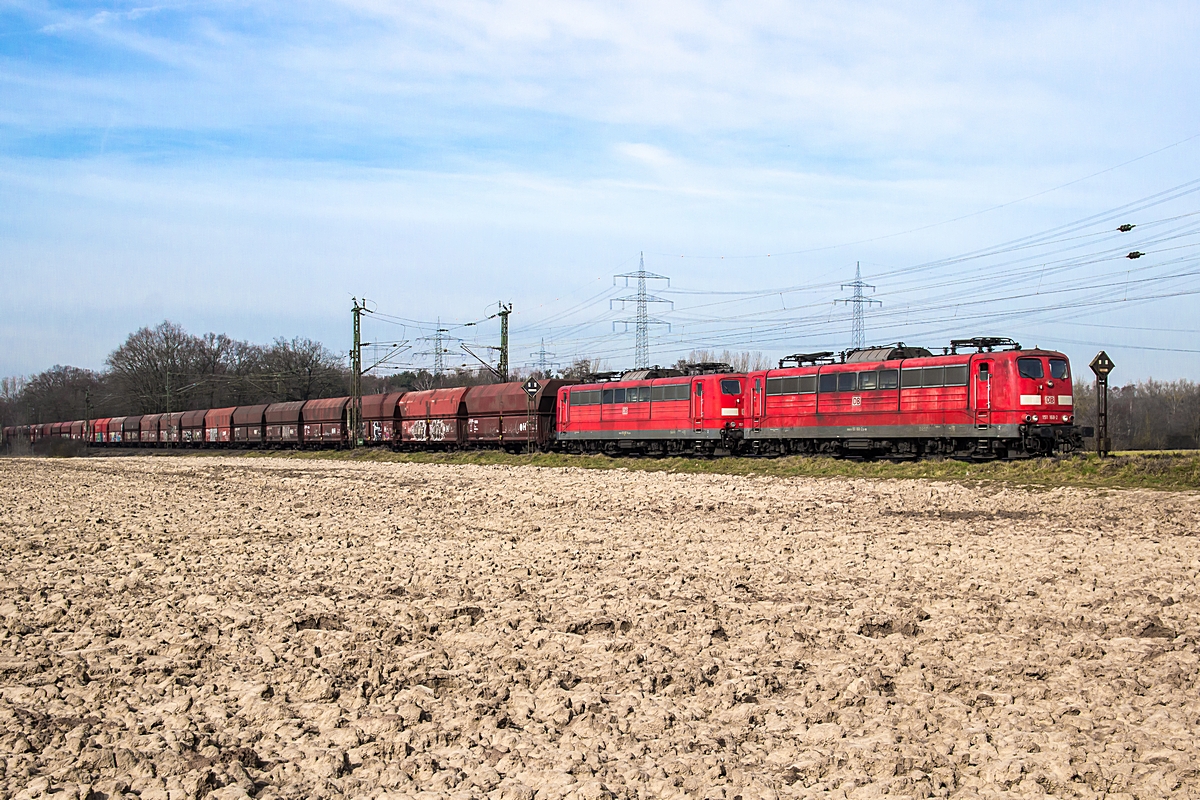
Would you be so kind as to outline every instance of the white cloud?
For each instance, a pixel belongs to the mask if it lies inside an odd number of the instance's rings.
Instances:
[[[623,142],[615,145],[616,152],[628,158],[645,165],[657,168],[678,167],[680,162],[664,149],[651,144],[641,143],[629,143]]]

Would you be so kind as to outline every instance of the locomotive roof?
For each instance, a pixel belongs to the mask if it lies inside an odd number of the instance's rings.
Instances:
[[[900,342],[899,344],[853,350],[847,352],[843,363],[854,363],[871,362],[913,358],[928,357],[933,355],[928,349],[921,347],[909,347]]]
[[[680,377],[684,376],[684,372],[673,368],[663,368],[657,367],[627,371],[621,375],[620,380],[626,381],[647,380],[672,377]]]

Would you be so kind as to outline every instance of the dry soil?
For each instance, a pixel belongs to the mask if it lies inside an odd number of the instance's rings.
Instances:
[[[188,798],[388,796],[524,798],[878,796],[1200,797],[1197,676],[1200,629],[1200,496],[1136,491],[1042,490],[905,481],[813,480],[502,467],[312,462],[277,459],[142,457],[0,461],[0,796]]]

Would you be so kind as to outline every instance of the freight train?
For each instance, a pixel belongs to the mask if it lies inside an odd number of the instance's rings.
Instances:
[[[991,459],[1060,454],[1078,450],[1091,431],[1075,425],[1070,363],[1060,351],[1022,348],[1013,340],[989,337],[955,340],[939,354],[901,344],[845,351],[796,354],[780,361],[778,368],[736,373],[724,364],[694,364],[683,370],[658,368],[595,376],[583,382],[552,379],[534,386],[512,383],[388,393],[362,397],[361,440],[369,445],[405,450],[495,449],[655,455],[822,455],[859,458],[916,458],[930,456]],[[85,420],[3,428],[4,442],[73,439],[104,447],[257,448],[339,448],[351,445],[351,398],[324,399]]]

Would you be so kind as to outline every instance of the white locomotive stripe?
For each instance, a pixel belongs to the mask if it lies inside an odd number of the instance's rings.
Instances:
[[[1065,405],[1069,406],[1073,405],[1073,395],[1058,395],[1058,405]]]
[[[1041,405],[1041,395],[1024,395],[1020,395],[1020,405]]]

